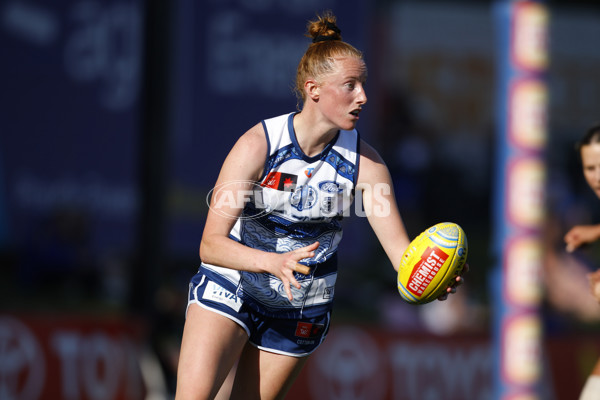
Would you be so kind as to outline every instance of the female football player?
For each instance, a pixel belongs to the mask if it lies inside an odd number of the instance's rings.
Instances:
[[[215,186],[200,246],[201,267],[190,283],[189,300],[178,369],[177,400],[215,398],[233,365],[238,366],[229,395],[235,399],[283,399],[311,353],[322,343],[328,331],[337,272],[336,252],[342,233],[340,218],[347,215],[355,195],[360,195],[370,224],[393,266],[397,269],[409,240],[396,204],[388,169],[376,151],[360,138],[356,126],[367,101],[364,85],[368,72],[360,51],[342,40],[335,16],[328,11],[307,25],[307,34],[312,40],[298,66],[295,89],[302,104],[301,111],[263,120],[241,136],[226,158]],[[445,298],[463,280],[459,276],[440,299]]]

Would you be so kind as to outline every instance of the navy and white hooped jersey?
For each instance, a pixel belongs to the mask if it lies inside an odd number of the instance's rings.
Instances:
[[[295,112],[262,121],[269,148],[262,178],[231,232],[230,237],[250,247],[270,252],[288,252],[319,241],[319,245],[314,257],[300,262],[311,267],[310,275],[294,274],[302,289],[291,287],[293,302],[288,300],[282,281],[270,274],[240,271],[203,263],[201,271],[257,310],[267,316],[290,318],[323,314],[331,309],[337,275],[336,251],[342,237],[341,218],[348,214],[353,201],[359,163],[359,135],[356,130],[339,132],[320,154],[310,157],[304,154],[297,142],[293,126]]]

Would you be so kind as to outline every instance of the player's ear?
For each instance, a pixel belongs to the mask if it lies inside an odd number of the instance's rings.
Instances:
[[[306,91],[307,97],[312,99],[314,101],[318,101],[320,94],[320,85],[314,80],[307,80],[304,85],[304,90]]]

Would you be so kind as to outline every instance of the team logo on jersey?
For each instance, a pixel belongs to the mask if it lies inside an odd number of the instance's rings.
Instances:
[[[332,196],[324,196],[321,201],[320,206],[321,211],[326,215],[333,213],[335,204],[335,198]]]
[[[313,167],[309,167],[311,168],[307,168],[304,172],[306,176],[310,178],[311,177],[312,177],[314,169],[316,168]]]
[[[297,180],[297,175],[290,174],[281,172],[270,172],[264,180],[260,186],[265,187],[283,191],[290,191],[295,189]]]
[[[325,328],[325,324],[316,324],[304,322],[297,322],[297,325],[295,335],[296,337],[309,338],[317,336],[321,334]]]
[[[312,186],[306,185],[301,185],[296,188],[292,194],[290,201],[291,205],[299,211],[307,210],[313,207],[317,200],[317,192]]]

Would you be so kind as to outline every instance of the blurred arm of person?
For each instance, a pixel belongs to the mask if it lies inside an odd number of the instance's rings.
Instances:
[[[598,302],[600,302],[600,269],[597,270],[588,274],[587,275],[592,293]]]
[[[566,252],[572,252],[583,245],[591,243],[600,239],[600,224],[596,225],[578,225],[571,228],[564,238],[566,245]]]

